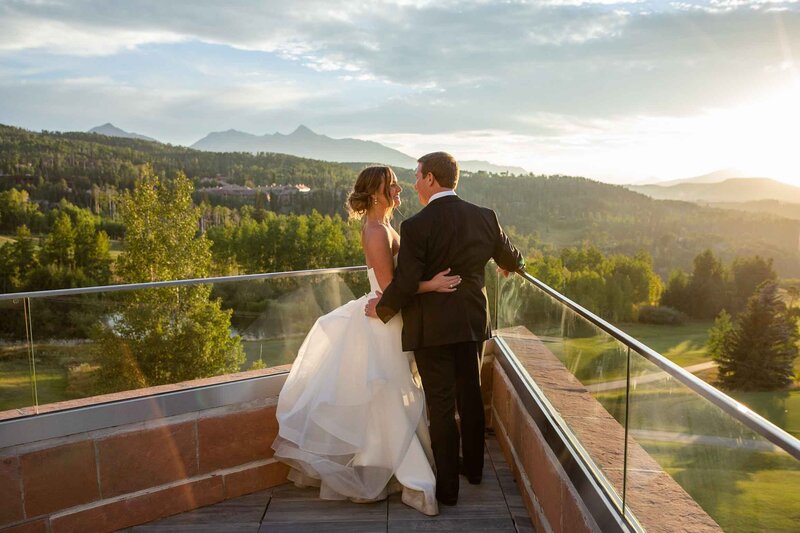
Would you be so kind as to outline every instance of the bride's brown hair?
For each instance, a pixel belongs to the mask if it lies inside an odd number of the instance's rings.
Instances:
[[[394,206],[390,191],[391,183],[395,176],[391,168],[387,166],[370,166],[361,171],[347,200],[347,205],[351,218],[361,218],[375,202],[373,197],[379,190],[382,182],[384,186],[384,194],[391,211]]]

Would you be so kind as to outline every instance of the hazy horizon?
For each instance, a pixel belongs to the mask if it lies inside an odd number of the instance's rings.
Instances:
[[[17,0],[0,4],[0,122],[33,130],[82,131],[106,123],[165,142],[188,146],[213,131],[234,129],[258,135],[292,132],[300,123],[329,137],[373,140],[412,156],[444,148],[460,159],[523,167],[537,174],[571,174],[612,183],[638,183],[681,179],[735,167],[745,175],[771,178],[800,186],[800,165],[795,164],[794,139],[800,138],[800,1],[720,0],[680,3],[656,1],[566,0],[500,3],[409,0],[351,3],[308,1],[291,4],[241,1],[222,3],[87,0],[62,3]]]

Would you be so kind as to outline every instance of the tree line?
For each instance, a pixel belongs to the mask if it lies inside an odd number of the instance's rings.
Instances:
[[[16,227],[16,240],[0,245],[0,281],[7,290],[29,290],[114,282],[129,283],[203,277],[211,275],[312,269],[363,263],[359,223],[313,211],[308,215],[280,215],[261,207],[236,210],[193,204],[191,180],[179,172],[168,178],[143,165],[134,188],[121,194],[118,205],[125,231],[124,249],[115,264],[110,259],[108,235],[99,227],[100,217],[63,199],[45,214],[31,208],[20,191],[5,191],[4,201],[16,206],[16,222],[33,220],[19,216],[39,217],[49,231],[37,244],[25,224]],[[665,289],[649,254],[642,250],[633,255],[605,254],[596,246],[583,246],[532,252],[528,262],[531,274],[598,314],[615,322],[635,320],[644,308],[661,304],[698,319],[719,316],[712,351],[720,362],[721,378],[727,386],[735,386],[742,373],[733,353],[753,354],[758,345],[776,349],[778,356],[761,350],[757,367],[774,369],[784,380],[751,380],[758,387],[777,386],[791,379],[791,363],[796,355],[796,325],[776,295],[773,261],[757,256],[736,259],[727,267],[709,249],[695,256],[691,273],[673,272]],[[252,291],[204,285],[85,297],[79,302],[46,299],[37,303],[34,327],[41,339],[49,335],[93,339],[97,362],[103,360],[93,375],[96,392],[159,384],[235,371],[244,361],[240,337],[231,334],[232,327],[245,323],[232,310],[243,309],[258,317],[297,287],[290,279],[270,286],[261,286],[255,303]],[[23,339],[25,324],[16,315],[2,323],[2,334]],[[363,291],[363,281],[352,280],[352,293]],[[729,313],[739,314],[734,324]]]

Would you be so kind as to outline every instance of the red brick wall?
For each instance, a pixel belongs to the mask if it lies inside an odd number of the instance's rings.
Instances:
[[[274,398],[259,406],[232,406],[139,424],[82,434],[0,450],[0,531],[46,531],[49,525],[49,532],[113,530],[128,527],[267,488],[286,481],[287,468],[272,458],[271,444],[277,433]]]

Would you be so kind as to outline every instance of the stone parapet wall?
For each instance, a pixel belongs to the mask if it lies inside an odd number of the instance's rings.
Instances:
[[[271,444],[277,434],[278,425],[275,416],[277,397],[273,397],[143,422],[82,433],[0,449],[0,531],[38,531],[60,532],[75,531],[110,531],[128,527],[268,488],[286,482],[287,467],[272,458]]]

